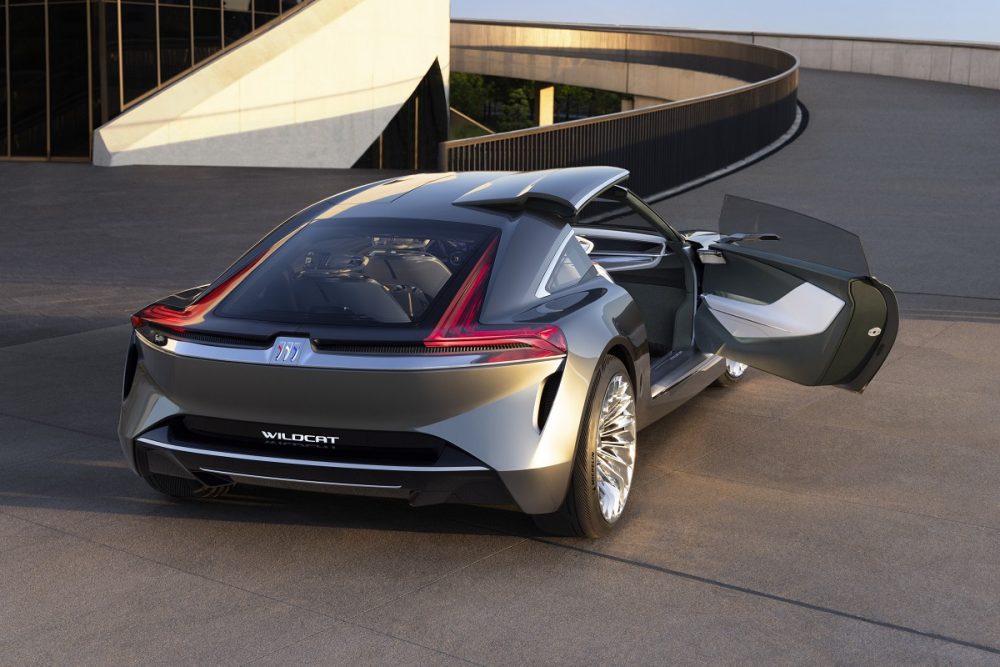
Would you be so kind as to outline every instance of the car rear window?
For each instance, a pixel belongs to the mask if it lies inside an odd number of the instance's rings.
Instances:
[[[314,223],[288,239],[227,296],[214,311],[217,316],[287,323],[306,323],[328,325],[396,325],[419,324],[441,301],[445,303],[456,290],[466,268],[476,261],[487,243],[498,231],[488,227],[458,223],[366,219],[345,221],[333,220]]]

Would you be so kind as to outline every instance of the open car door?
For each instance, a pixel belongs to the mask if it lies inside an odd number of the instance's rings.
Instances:
[[[833,385],[861,393],[885,361],[898,331],[898,305],[891,289],[872,277],[859,238],[846,230],[792,211],[727,195],[720,219],[720,239],[697,251],[703,267],[702,288],[695,320],[695,340],[700,351],[715,353],[803,385]]]

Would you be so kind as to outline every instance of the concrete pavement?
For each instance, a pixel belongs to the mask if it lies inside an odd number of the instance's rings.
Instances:
[[[799,97],[809,110],[809,126],[794,142],[749,168],[660,203],[654,207],[680,228],[715,229],[724,194],[733,194],[789,208],[848,229],[861,235],[873,272],[895,289],[906,312],[918,316],[1000,321],[1000,273],[997,269],[1000,241],[1000,91],[887,77],[807,70],[802,73]]]
[[[814,117],[805,135],[775,156],[728,178],[660,206],[699,222],[712,220],[724,190],[786,205],[860,230],[875,269],[900,291],[929,291],[925,271],[941,277],[942,292],[959,294],[908,312],[887,366],[864,395],[794,385],[754,371],[735,389],[712,389],[641,435],[637,483],[627,519],[611,537],[600,541],[548,538],[516,512],[464,507],[410,508],[394,501],[272,492],[181,504],[156,495],[125,468],[114,435],[128,313],[161,294],[209,279],[288,212],[374,174],[264,170],[102,170],[80,165],[0,164],[0,284],[5,296],[0,302],[0,664],[346,664],[703,663],[1000,664],[1000,442],[998,322],[992,299],[1000,295],[993,261],[1000,227],[989,225],[997,194],[983,179],[975,148],[949,162],[956,180],[933,196],[919,191],[931,177],[899,157],[892,113],[861,135],[834,130],[860,123],[840,97],[880,91],[865,76],[806,74],[802,94]],[[980,241],[962,246],[940,245],[941,226],[957,205]],[[883,95],[856,112],[887,107],[903,93],[891,80]],[[879,192],[857,193],[865,169],[873,180],[897,173]],[[935,100],[966,99],[967,89],[947,87],[929,92]],[[820,161],[815,155],[858,155],[852,167]],[[969,120],[969,136],[950,136],[973,147],[982,128]],[[977,111],[985,119],[1000,121],[1000,104]],[[984,304],[980,313],[964,314],[971,301]],[[809,179],[835,171],[821,186]],[[864,196],[878,214],[866,218]],[[891,242],[905,224],[906,242]]]
[[[679,412],[643,433],[639,475],[628,519],[612,537],[598,542],[542,537],[521,514],[462,507],[413,508],[387,501],[272,492],[215,502],[177,503],[159,497],[125,469],[113,433],[120,351],[129,330],[119,326],[0,349],[5,381],[0,392],[0,571],[4,571],[0,626],[0,664],[352,663],[359,660],[481,663],[570,662],[949,662],[996,664],[1000,659],[998,492],[997,388],[972,376],[1000,371],[1000,360],[985,342],[998,333],[996,324],[908,320],[889,365],[864,396],[794,386],[756,372],[733,390],[710,390]],[[933,364],[935,387],[912,381]],[[955,339],[969,344],[960,355],[950,349]],[[68,355],[86,360],[69,366]]]

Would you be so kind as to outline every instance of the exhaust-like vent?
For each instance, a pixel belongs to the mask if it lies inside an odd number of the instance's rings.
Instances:
[[[127,399],[132,388],[137,367],[138,355],[136,348],[137,343],[133,335],[129,343],[123,379],[123,391],[122,400]]]
[[[544,383],[539,401],[537,421],[539,430],[543,429],[546,423],[550,413],[561,382],[562,371],[548,377]]]

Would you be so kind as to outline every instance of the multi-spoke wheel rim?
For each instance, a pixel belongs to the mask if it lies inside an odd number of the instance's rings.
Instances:
[[[631,485],[635,464],[636,432],[635,403],[630,382],[624,374],[617,374],[612,379],[605,393],[597,429],[597,444],[595,458],[595,482],[601,511],[605,520],[611,523],[617,520],[623,512]]]
[[[747,364],[728,359],[726,361],[726,370],[729,376],[733,378],[739,378],[744,374],[748,367]]]

